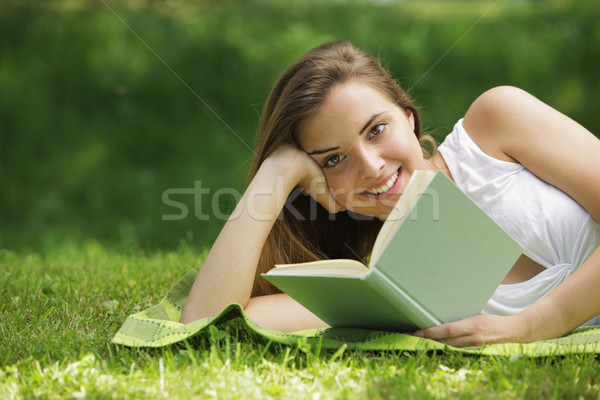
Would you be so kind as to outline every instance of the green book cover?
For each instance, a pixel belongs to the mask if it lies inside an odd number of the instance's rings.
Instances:
[[[327,260],[307,263],[278,266],[262,276],[310,310],[320,318],[332,326],[404,331],[409,331],[455,320],[479,313],[522,253],[522,247],[517,243],[470,199],[442,172],[416,171],[380,232],[373,248],[369,268],[354,260]]]

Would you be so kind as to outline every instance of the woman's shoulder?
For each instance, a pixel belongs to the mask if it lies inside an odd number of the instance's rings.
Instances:
[[[465,115],[463,126],[473,141],[486,153],[498,159],[520,163],[538,177],[563,191],[580,203],[596,220],[600,221],[600,172],[600,140],[580,124],[523,90],[508,85],[489,89],[475,100]]]
[[[473,141],[487,154],[497,159],[510,162],[518,162],[507,153],[508,141],[512,140],[511,125],[515,119],[524,117],[535,98],[524,90],[511,86],[498,86],[488,90],[475,99],[464,116],[463,125],[465,130]]]
[[[522,89],[512,86],[498,86],[487,90],[478,97],[474,101],[467,112],[481,117],[496,118],[502,116],[507,117],[502,111],[513,109],[518,109],[532,105],[535,101],[539,101],[533,95]]]

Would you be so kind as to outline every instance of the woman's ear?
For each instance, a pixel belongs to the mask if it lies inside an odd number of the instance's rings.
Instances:
[[[412,128],[413,132],[415,131],[415,121],[413,112],[409,109],[406,109],[405,111],[409,122]]]

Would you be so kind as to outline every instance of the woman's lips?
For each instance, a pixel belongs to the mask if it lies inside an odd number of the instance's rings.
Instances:
[[[397,192],[400,188],[402,183],[402,167],[400,167],[385,183],[377,187],[367,190],[361,193],[371,198],[382,199],[386,198]]]

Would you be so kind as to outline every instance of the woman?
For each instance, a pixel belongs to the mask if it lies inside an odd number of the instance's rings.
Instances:
[[[459,347],[509,341],[527,342],[557,337],[597,317],[600,313],[600,179],[600,141],[583,127],[519,89],[508,87],[495,88],[478,97],[438,150],[424,151],[429,137],[421,137],[419,116],[411,101],[375,60],[343,40],[319,46],[305,54],[284,72],[273,88],[263,113],[250,184],[208,255],[191,290],[180,321],[186,322],[218,314],[229,302],[243,304],[249,317],[264,328],[291,331],[327,326],[322,321],[286,295],[279,293],[258,275],[277,263],[302,262],[325,258],[366,258],[379,228],[416,169],[441,170],[526,248],[482,314],[418,331],[418,335]]]

